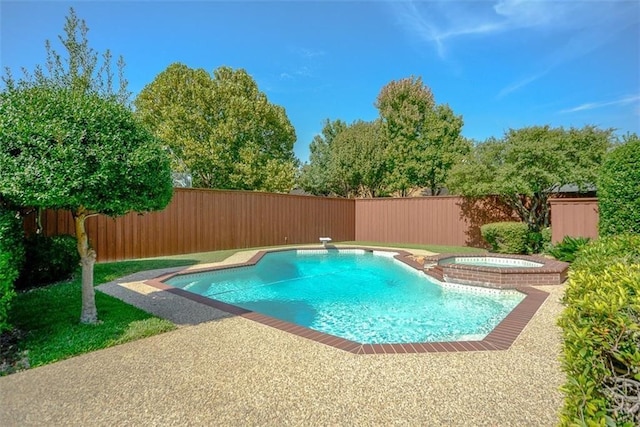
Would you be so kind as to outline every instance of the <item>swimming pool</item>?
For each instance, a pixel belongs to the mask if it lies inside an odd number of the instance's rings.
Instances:
[[[179,274],[163,281],[168,285],[218,301],[358,343],[365,344],[470,341],[482,341],[526,296],[518,291],[501,291],[443,284],[395,259],[395,253],[357,249],[345,250],[312,250],[282,251],[266,253],[256,265],[190,274]]]

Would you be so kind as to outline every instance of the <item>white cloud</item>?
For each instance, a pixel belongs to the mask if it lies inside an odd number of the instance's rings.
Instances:
[[[495,95],[499,99],[505,97],[526,87],[564,64],[582,57],[607,44],[621,32],[630,26],[640,24],[639,4],[634,1],[604,0],[522,0],[466,1],[434,0],[430,1],[405,1],[389,3],[400,27],[433,48],[441,59],[445,59],[452,54],[455,47],[463,48],[460,42],[473,36],[489,43],[501,37],[520,37],[524,32],[534,40],[556,40],[545,47],[530,65],[530,74],[508,83]]]
[[[410,1],[392,2],[391,5],[400,26],[406,29],[424,41],[435,46],[440,56],[444,57],[446,53],[445,42],[460,37],[475,35],[490,35],[524,27],[529,27],[544,24],[552,19],[553,13],[546,8],[546,3],[540,2],[512,0],[504,0],[496,2],[472,1],[468,2],[439,0],[428,2]]]
[[[298,54],[304,58],[313,58],[323,56],[327,53],[321,50],[317,50],[306,48],[302,48],[298,50]]]
[[[626,105],[634,103],[640,103],[640,95],[628,95],[618,99],[606,101],[594,102],[585,103],[575,107],[566,109],[559,112],[563,114],[572,113],[601,108],[607,107],[614,106]]]
[[[570,25],[572,21],[568,16],[577,2],[549,1],[513,0],[504,0],[496,3],[493,8],[497,15],[505,19],[503,22],[507,29],[512,29],[530,27],[539,27],[556,24],[561,25]]]
[[[291,70],[287,72],[282,72],[280,75],[280,79],[285,80],[292,80],[301,77],[313,77],[313,74],[310,68],[306,66],[302,66],[294,70]]]
[[[435,48],[442,59],[446,56],[448,43],[454,39],[475,35],[491,37],[504,33],[524,29],[531,29],[547,35],[562,32],[572,32],[579,38],[594,34],[603,35],[605,40],[611,39],[606,34],[616,33],[631,25],[640,21],[637,3],[633,1],[603,0],[596,1],[554,0],[529,0],[465,1],[435,0],[433,1],[390,1],[389,3],[400,26]],[[596,47],[603,44],[598,42]]]
[[[294,73],[295,75],[305,77],[311,77],[312,75],[312,73],[309,67],[305,66],[303,66],[294,71]]]
[[[528,85],[546,75],[550,70],[550,69],[545,70],[545,71],[532,75],[520,80],[510,84],[501,90],[498,94],[496,98],[499,99],[504,97]]]
[[[316,49],[301,47],[303,48],[291,47],[289,49],[290,54],[295,57],[292,61],[292,63],[288,69],[280,74],[280,80],[293,80],[299,78],[314,77],[314,70],[319,60],[318,58],[326,55],[325,51]]]

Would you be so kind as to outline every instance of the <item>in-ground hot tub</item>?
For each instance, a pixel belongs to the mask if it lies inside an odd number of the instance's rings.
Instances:
[[[517,258],[512,258],[489,256],[455,256],[440,260],[438,265],[457,264],[485,267],[510,268],[536,268],[544,266],[544,263],[535,261]]]
[[[551,285],[558,285],[564,282],[567,277],[568,263],[536,256],[491,254],[487,255],[468,255],[443,254],[425,259],[426,273],[444,281],[469,285],[497,288],[516,288],[522,286]]]

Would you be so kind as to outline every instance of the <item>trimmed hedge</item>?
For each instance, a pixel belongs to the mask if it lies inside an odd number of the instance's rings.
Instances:
[[[52,236],[48,237],[40,234],[36,234],[27,238],[25,242],[26,262],[15,285],[18,290],[26,289],[45,285],[70,278],[73,272],[77,270],[80,260],[77,248],[77,242],[74,236],[66,235]]]
[[[498,222],[487,224],[481,226],[481,232],[482,236],[491,246],[491,252],[513,254],[518,254],[527,253],[529,240],[529,230],[527,224],[519,222]]]
[[[599,234],[603,236],[625,233],[640,233],[640,139],[634,134],[624,144],[617,147],[606,156],[599,174],[598,181]]]
[[[565,402],[561,417],[561,424],[565,426],[582,425],[598,425],[633,426],[640,425],[640,407],[636,408],[634,400],[640,392],[640,235],[624,235],[599,239],[584,247],[571,267],[570,277],[564,299],[566,307],[559,320],[559,324],[563,329],[564,340],[562,366],[567,375],[567,382],[562,388],[565,394]]]
[[[606,267],[616,263],[629,264],[640,264],[640,234],[625,234],[627,235],[612,236],[604,237],[590,243],[584,247],[572,266],[572,270],[586,270],[592,273],[596,274]]]
[[[15,296],[14,283],[18,276],[19,272],[24,260],[23,235],[22,222],[15,212],[4,210],[0,208],[0,333],[10,329],[10,325],[8,321],[8,312],[11,300]]]

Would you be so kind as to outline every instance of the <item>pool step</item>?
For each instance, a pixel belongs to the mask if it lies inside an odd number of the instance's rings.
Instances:
[[[442,267],[438,265],[434,265],[434,266],[428,269],[425,269],[425,273],[436,279],[440,281],[444,281],[444,276]]]

